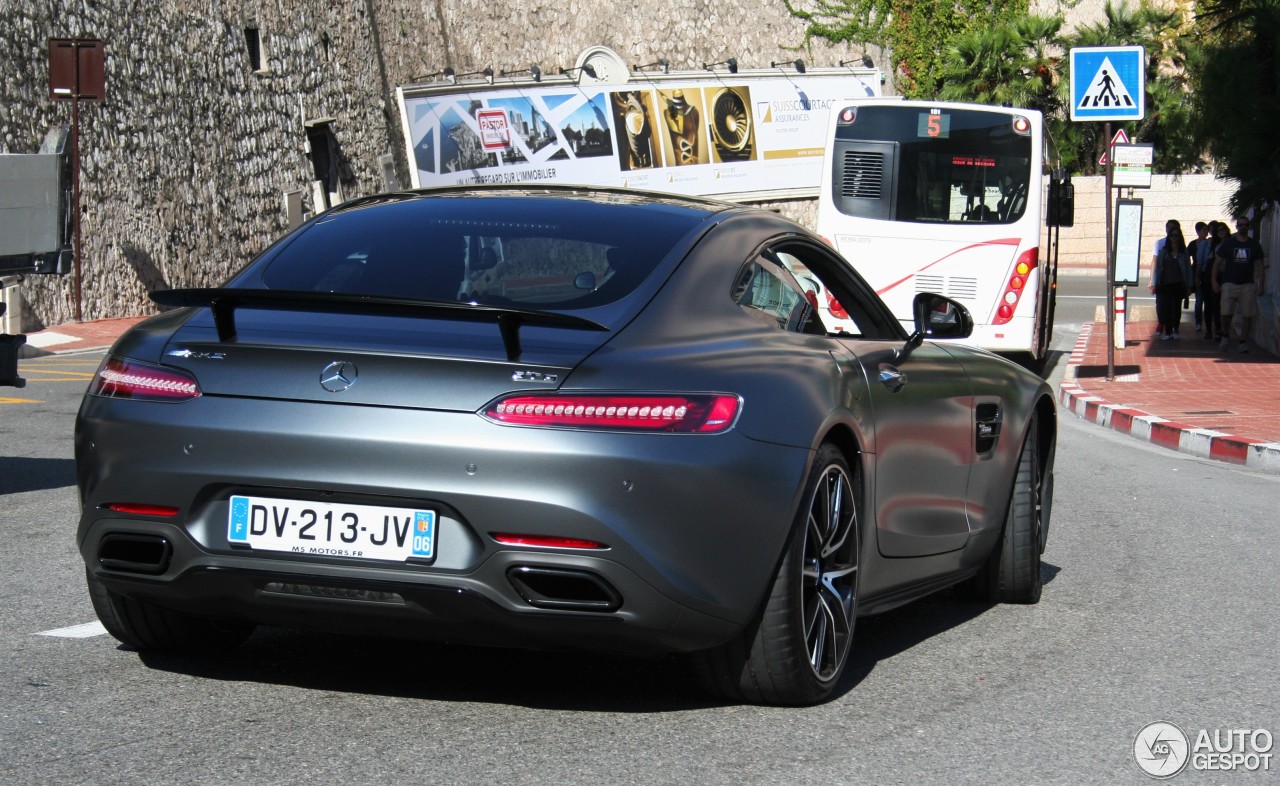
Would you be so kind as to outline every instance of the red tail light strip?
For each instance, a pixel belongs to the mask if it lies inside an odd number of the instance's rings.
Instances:
[[[719,433],[731,428],[739,411],[740,401],[737,396],[718,394],[677,395],[669,394],[518,394],[497,400],[481,411],[486,418],[506,425],[674,433]]]
[[[159,401],[181,401],[201,396],[201,391],[194,377],[182,371],[110,356],[101,365],[90,386],[88,393],[104,397]]]

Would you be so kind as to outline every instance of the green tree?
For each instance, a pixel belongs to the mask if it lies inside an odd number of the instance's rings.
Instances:
[[[986,27],[957,36],[945,53],[940,72],[942,84],[938,97],[942,99],[1001,105],[1006,104],[1038,110],[1047,115],[1061,112],[1062,104],[1058,89],[1059,35],[1063,22],[1062,16],[1025,15],[1014,19],[1004,25]]]
[[[1203,146],[1195,132],[1187,76],[1188,52],[1195,50],[1178,31],[1183,26],[1180,12],[1110,3],[1104,9],[1105,20],[1084,26],[1069,35],[1061,33],[1062,18],[1028,15],[957,37],[946,51],[940,97],[952,100],[1022,106],[1043,112],[1055,165],[1086,175],[1101,172],[1098,162],[1108,143],[1102,123],[1070,121],[1070,78],[1067,54],[1072,47],[1142,45],[1147,55],[1146,75],[1147,104],[1144,121],[1112,124],[1115,129],[1123,128],[1132,141],[1152,142],[1156,152],[1155,169],[1164,173],[1182,173],[1203,165]]]
[[[907,98],[936,98],[943,84],[942,71],[946,48],[955,38],[970,31],[1011,21],[1026,13],[1029,0],[810,0],[803,8],[789,0],[784,0],[787,9],[794,15],[806,21],[805,44],[816,37],[836,43],[872,44],[890,49],[895,87]]]
[[[1280,116],[1280,56],[1280,0],[1208,0],[1198,14],[1204,45],[1194,71],[1195,103],[1199,132],[1219,165],[1219,172],[1241,183],[1229,206],[1238,214],[1252,208],[1265,208],[1280,199],[1280,150],[1273,135]]]
[[[1133,9],[1126,1],[1117,5],[1109,1],[1104,8],[1104,20],[1082,26],[1063,40],[1064,48],[1142,45],[1146,54],[1145,85],[1147,100],[1144,120],[1113,124],[1113,128],[1123,128],[1132,142],[1152,142],[1155,152],[1154,171],[1175,174],[1204,168],[1204,147],[1195,131],[1188,61],[1193,41],[1185,35],[1186,23],[1180,11],[1154,7],[1144,3]],[[1091,134],[1085,129],[1064,129],[1063,137],[1081,146],[1082,171],[1090,172],[1087,161],[1096,161],[1110,140],[1103,139],[1099,127]],[[1064,84],[1064,102],[1069,101],[1068,86]],[[1097,127],[1099,123],[1078,124]]]

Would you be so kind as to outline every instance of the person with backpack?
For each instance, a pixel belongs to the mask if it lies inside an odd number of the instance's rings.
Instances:
[[[1169,220],[1166,224],[1166,236],[1163,243],[1158,243],[1149,286],[1156,299],[1156,309],[1161,340],[1180,339],[1180,328],[1182,304],[1189,293],[1193,280],[1187,247],[1178,220]]]

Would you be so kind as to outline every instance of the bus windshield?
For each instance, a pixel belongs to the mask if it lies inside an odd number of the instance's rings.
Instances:
[[[842,213],[902,222],[1012,224],[1021,219],[1027,209],[1032,167],[1032,141],[1029,129],[1016,126],[1016,118],[1006,114],[961,109],[902,105],[858,107],[852,121],[836,126],[836,167],[843,167],[843,198],[835,200]],[[859,197],[891,197],[879,204],[890,209],[887,214],[869,215]],[[894,183],[893,194],[869,194],[864,189],[888,182]],[[896,172],[884,172],[885,165],[896,166]]]

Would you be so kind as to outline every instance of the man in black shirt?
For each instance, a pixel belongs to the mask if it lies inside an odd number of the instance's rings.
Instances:
[[[1218,348],[1223,351],[1228,348],[1232,322],[1237,314],[1241,317],[1241,332],[1238,348],[1239,352],[1249,352],[1247,339],[1251,332],[1251,321],[1257,314],[1257,294],[1262,284],[1264,273],[1263,265],[1264,253],[1261,245],[1248,234],[1250,223],[1248,218],[1240,217],[1236,219],[1237,232],[1219,246],[1215,255],[1213,276],[1211,280],[1215,291],[1221,293],[1221,320],[1224,334]]]

